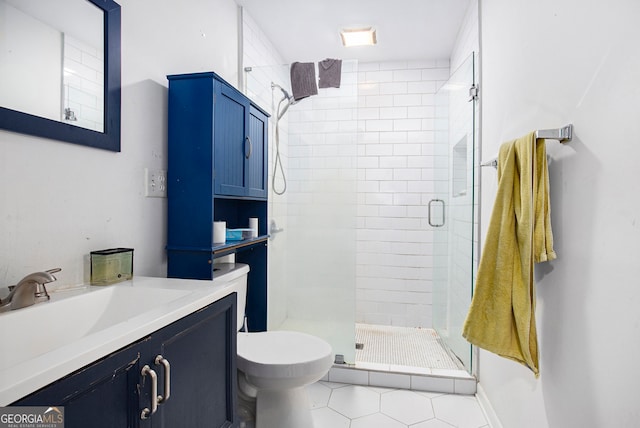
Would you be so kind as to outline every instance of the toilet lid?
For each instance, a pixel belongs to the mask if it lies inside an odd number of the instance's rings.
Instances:
[[[302,373],[310,373],[318,371],[327,370],[333,362],[331,346],[325,341],[317,337],[304,333],[289,331],[266,331],[268,332],[244,333],[238,333],[237,342],[238,368],[248,374],[266,377],[279,377],[298,376]]]

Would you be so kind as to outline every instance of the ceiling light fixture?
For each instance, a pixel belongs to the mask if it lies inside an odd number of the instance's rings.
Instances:
[[[340,32],[342,42],[345,47],[357,46],[374,45],[377,43],[376,34],[376,30],[371,27],[366,28],[354,29],[345,29]]]

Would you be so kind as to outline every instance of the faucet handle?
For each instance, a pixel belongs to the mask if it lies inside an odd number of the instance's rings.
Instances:
[[[47,282],[37,282],[36,287],[35,296],[36,298],[41,297],[46,297],[47,300],[50,300],[50,297],[47,291],[45,284]],[[59,268],[54,268],[52,269],[46,270],[45,273],[50,274],[54,281],[55,280],[57,279],[51,274],[59,272],[63,269]],[[46,281],[49,282],[53,282],[51,281]]]

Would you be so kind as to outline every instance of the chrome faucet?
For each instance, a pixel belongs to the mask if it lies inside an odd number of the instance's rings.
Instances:
[[[61,271],[60,267],[46,271],[31,273],[19,281],[17,285],[13,286],[9,286],[10,292],[8,296],[4,299],[0,300],[0,310],[11,310],[23,308],[35,304],[36,298],[45,297],[48,301],[50,297],[46,289],[45,284],[56,280],[53,274]]]

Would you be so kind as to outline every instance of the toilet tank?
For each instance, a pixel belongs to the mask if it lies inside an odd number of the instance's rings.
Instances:
[[[247,264],[222,263],[218,264],[214,264],[214,273],[213,278],[214,286],[231,287],[233,291],[237,293],[237,326],[238,332],[242,328],[244,321],[247,291],[247,279],[250,268]]]

